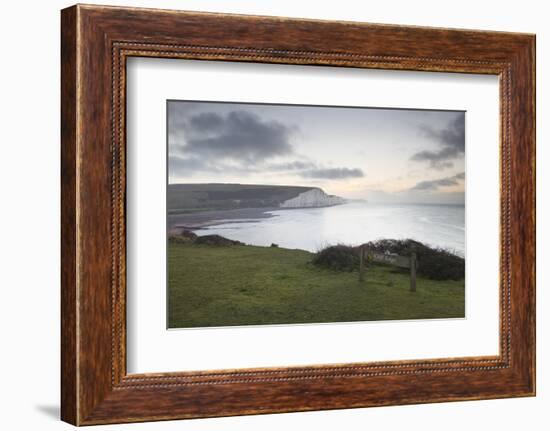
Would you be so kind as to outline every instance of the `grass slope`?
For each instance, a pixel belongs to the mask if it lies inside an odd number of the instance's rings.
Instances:
[[[422,278],[417,278],[417,293],[409,292],[409,274],[386,266],[373,266],[368,270],[365,282],[359,282],[357,272],[338,272],[315,267],[311,262],[313,255],[306,251],[250,246],[238,246],[224,247],[170,242],[168,250],[169,328],[246,325],[413,319],[464,317],[464,281],[435,281]]]

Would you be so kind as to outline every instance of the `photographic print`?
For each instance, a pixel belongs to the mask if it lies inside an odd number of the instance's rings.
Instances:
[[[455,318],[465,318],[465,112],[457,111],[168,100],[167,105],[167,268],[168,328],[183,328]]]

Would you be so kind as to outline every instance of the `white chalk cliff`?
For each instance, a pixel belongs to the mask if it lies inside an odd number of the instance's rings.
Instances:
[[[332,195],[328,195],[322,190],[318,188],[314,188],[301,193],[295,197],[287,200],[281,203],[279,207],[286,208],[300,208],[321,207],[338,205],[347,202],[344,198]]]

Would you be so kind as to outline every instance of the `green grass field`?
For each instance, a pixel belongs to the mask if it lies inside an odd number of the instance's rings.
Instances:
[[[364,283],[359,281],[357,272],[339,272],[318,268],[311,263],[313,255],[307,251],[253,246],[235,246],[227,247],[176,243],[170,242],[168,250],[168,268],[169,328],[275,324],[338,322],[465,317],[464,281],[436,281],[417,277],[417,292],[409,292],[409,272],[381,265],[372,266],[367,272]]]

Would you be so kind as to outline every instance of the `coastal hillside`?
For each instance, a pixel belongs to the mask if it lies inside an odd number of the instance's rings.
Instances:
[[[315,254],[302,250],[293,250],[277,247],[260,247],[231,242],[217,235],[202,237],[187,233],[188,236],[171,237],[168,244],[168,312],[170,328],[301,323],[315,323],[464,317],[464,280],[434,280],[417,275],[417,292],[411,293],[409,275],[407,271],[376,263],[370,264],[363,282],[359,280],[358,271],[339,271],[323,268],[313,264]]]
[[[235,209],[244,208],[280,208],[318,207],[336,205],[346,202],[343,198],[326,194],[322,189],[315,187],[264,185],[234,184],[168,184],[167,205],[169,214],[177,214],[202,211]]]

